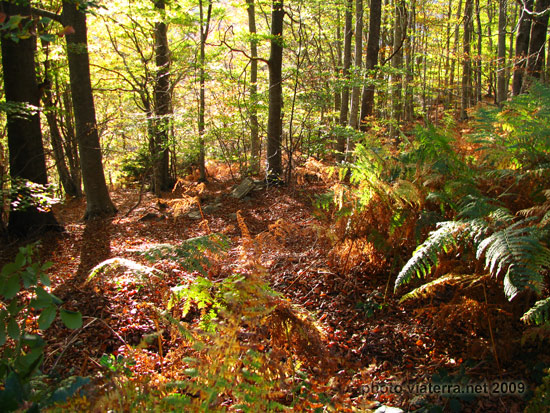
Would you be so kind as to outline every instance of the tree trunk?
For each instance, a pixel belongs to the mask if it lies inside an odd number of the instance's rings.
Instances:
[[[402,119],[403,104],[402,99],[402,77],[401,72],[403,64],[403,47],[402,49],[407,22],[405,3],[401,0],[397,0],[395,7],[395,19],[393,37],[393,47],[392,51],[393,55],[391,62],[393,70],[390,81],[392,92],[391,96],[392,102],[392,106],[390,128],[390,136],[394,138],[398,136],[399,126]]]
[[[1,40],[2,62],[5,97],[6,103],[15,105],[13,110],[7,112],[7,127],[9,154],[10,174],[12,179],[20,178],[38,184],[47,185],[47,174],[42,139],[39,114],[36,109],[39,105],[39,91],[36,79],[35,64],[36,37],[19,38],[17,43],[3,33]],[[57,230],[61,228],[51,211],[42,211],[35,206],[30,206],[25,209],[14,208],[16,199],[12,199],[12,209],[9,216],[8,231],[13,235],[23,237],[53,229]],[[1,5],[7,16],[19,15],[24,16],[30,16],[30,6],[19,6],[2,1]],[[21,24],[27,23],[29,19],[24,19]],[[31,104],[34,109],[26,107]],[[25,197],[24,190],[20,195]]]
[[[352,51],[353,21],[353,0],[347,0],[346,2],[344,40],[343,80],[344,84],[342,90],[342,94],[339,121],[340,126],[346,126],[348,123],[349,110],[350,88],[349,84],[351,76],[350,67],[351,69]],[[340,132],[337,137],[336,154],[336,158],[337,162],[342,162],[346,148],[346,137]]]
[[[541,14],[533,19],[531,28],[529,50],[529,55],[527,63],[527,72],[530,77],[537,79],[541,79],[541,76],[544,65],[545,53],[545,46],[548,23],[549,15],[548,13],[542,13],[550,7],[550,0],[537,0],[535,7],[535,13]],[[529,82],[524,82],[524,86],[529,86],[525,84]]]
[[[101,147],[97,127],[89,67],[89,58],[87,46],[87,38],[86,15],[78,9],[75,3],[67,0],[63,2],[63,19],[64,23],[73,27],[74,33],[66,35],[67,48],[72,98],[75,120],[75,126],[79,149],[83,181],[87,204],[84,219],[106,216],[110,216],[116,213],[116,209],[110,198],[105,179],[102,161]]]
[[[361,73],[363,40],[363,0],[355,0],[355,13],[356,17],[355,28],[355,42],[354,65],[354,80],[352,90],[350,117],[350,126],[354,129],[358,129],[359,124],[358,119],[359,113],[360,95],[361,89],[360,91],[359,81]],[[348,143],[347,151],[352,151],[354,146],[352,141]]]
[[[374,81],[376,77],[376,72],[375,68],[378,63],[378,56],[380,44],[380,32],[381,20],[382,0],[371,0],[367,46],[365,62],[365,68],[367,79],[363,88],[361,111],[361,130],[366,131],[368,127],[366,122],[367,118],[373,115],[374,103],[374,96],[375,88]]]
[[[470,108],[472,90],[471,85],[472,81],[471,58],[470,52],[472,29],[472,0],[466,0],[464,12],[463,51],[463,63],[462,86],[462,93],[460,111],[460,119],[463,120],[467,119],[467,108]]]
[[[157,70],[155,76],[155,80],[153,93],[154,97],[154,127],[153,136],[150,137],[151,156],[153,161],[153,190],[156,195],[160,197],[161,192],[171,189],[171,180],[169,170],[169,144],[170,116],[172,112],[172,108],[170,84],[170,52],[168,44],[167,29],[167,24],[161,21],[155,23],[154,31],[155,45],[155,59]],[[165,10],[165,0],[157,0],[154,7],[161,12]]]
[[[476,101],[480,102],[482,99],[482,62],[483,40],[482,26],[480,8],[480,0],[475,0],[475,10],[477,29],[477,46],[476,69],[476,86],[475,93]]]
[[[506,24],[507,0],[499,0],[499,16],[498,25],[499,27],[497,53],[497,103],[500,107],[507,98],[506,69]]]
[[[206,19],[204,16],[203,1],[199,0],[200,22],[200,50],[199,63],[200,67],[199,72],[199,111],[198,122],[199,144],[199,182],[207,182],[205,162],[205,143],[204,139],[205,129],[205,108],[206,104],[205,100],[206,60],[205,51],[206,43],[209,33],[209,28],[212,10],[212,0],[208,0],[208,6]]]
[[[63,138],[60,131],[59,126],[56,107],[52,92],[52,83],[50,75],[49,44],[46,40],[42,40],[42,45],[46,55],[44,62],[44,70],[43,91],[41,96],[45,109],[44,113],[49,127],[52,152],[61,185],[66,195],[71,197],[82,198],[82,193],[80,184],[80,180],[74,178],[71,174],[67,165],[63,143]]]
[[[251,57],[252,57],[250,70],[249,107],[249,115],[251,139],[251,163],[250,161],[251,172],[254,174],[259,172],[260,160],[259,122],[257,113],[258,91],[257,83],[258,69],[258,64],[257,57],[258,53],[257,49],[255,9],[254,0],[246,0],[247,6],[249,28],[249,32],[251,36],[250,45]]]
[[[283,4],[283,0],[273,0],[272,5],[271,35],[269,65],[269,100],[268,119],[267,142],[267,160],[268,164],[267,181],[278,181],[282,174],[282,158],[281,154],[282,140],[282,109],[283,103],[282,86],[283,30],[284,11]]]

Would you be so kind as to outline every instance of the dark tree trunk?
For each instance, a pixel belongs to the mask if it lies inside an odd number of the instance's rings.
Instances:
[[[374,91],[375,93],[374,79],[376,78],[375,69],[378,62],[378,56],[380,44],[381,11],[382,7],[382,0],[371,0],[369,26],[365,64],[366,75],[368,80],[363,89],[361,109],[361,122],[360,127],[364,132],[367,128],[366,119],[373,115],[374,103]]]
[[[32,36],[15,42],[2,33],[1,42],[3,76],[6,103],[15,105],[14,110],[7,112],[7,125],[10,171],[11,179],[19,178],[43,185],[47,185],[47,175],[40,123],[38,111],[31,112],[23,106],[31,105],[35,108],[39,106],[39,90],[36,79],[35,64],[36,37]],[[15,236],[25,236],[42,232],[53,229],[61,229],[52,212],[43,212],[33,205],[23,210],[12,209],[9,216],[8,231]],[[5,2],[1,2],[2,10],[9,16],[15,15],[30,16],[30,6],[18,6]]]
[[[170,84],[170,52],[168,44],[167,29],[167,24],[163,22],[156,22],[154,30],[155,44],[155,58],[157,69],[155,76],[154,91],[154,131],[150,141],[151,155],[153,162],[153,191],[158,196],[164,191],[171,189],[171,180],[169,170],[169,144],[170,116],[172,112],[172,108]],[[165,0],[157,0],[154,7],[159,10],[165,10]]]
[[[268,119],[267,142],[267,156],[268,168],[267,175],[268,181],[281,179],[282,171],[282,158],[281,154],[282,140],[282,108],[283,104],[282,87],[283,29],[284,12],[282,0],[273,0],[272,7],[271,35],[269,65],[269,100]]]
[[[86,17],[85,13],[79,10],[73,1],[63,1],[63,19],[64,23],[73,27],[74,33],[66,35],[67,49],[70,77],[72,99],[75,119],[75,127],[79,149],[83,180],[87,204],[84,219],[106,216],[110,216],[116,213],[116,209],[110,198],[105,179],[102,161],[102,155],[97,125],[90,77],[89,60],[87,45],[87,36]]]
[[[500,105],[507,99],[506,65],[506,26],[507,0],[499,0],[499,17],[498,24],[499,30],[498,34],[497,69],[497,104]]]
[[[536,79],[541,79],[541,76],[544,65],[545,53],[544,54],[549,15],[547,12],[533,18],[531,28],[528,58],[527,65],[527,71],[528,75]],[[537,0],[535,7],[535,13],[542,13],[550,7],[550,0]]]
[[[257,113],[258,91],[257,85],[258,67],[257,54],[258,56],[257,46],[256,31],[255,7],[254,0],[246,0],[247,6],[249,28],[249,32],[251,36],[250,47],[251,55],[252,59],[250,63],[250,86],[249,91],[250,95],[249,110],[249,115],[251,139],[251,160],[250,165],[252,173],[256,173],[259,171],[260,157],[259,123]]]
[[[391,138],[396,138],[399,130],[399,125],[402,120],[403,113],[402,90],[402,78],[401,71],[403,67],[403,47],[404,35],[406,32],[407,23],[406,6],[404,1],[398,0],[395,5],[395,19],[393,35],[393,56],[391,60],[391,65],[394,70],[391,76],[390,84],[391,86],[391,111],[390,134]]]
[[[358,115],[359,117],[360,92],[361,92],[358,79],[361,72],[362,61],[363,35],[363,0],[356,0],[355,3],[356,10],[355,11],[356,16],[355,31],[355,44],[354,67],[355,75],[352,90],[350,117],[350,126],[354,129],[358,129],[359,123]],[[353,151],[353,142],[349,142],[347,150],[349,151]]]
[[[464,15],[463,50],[463,59],[462,90],[460,113],[460,119],[467,119],[467,110],[470,106],[472,93],[472,73],[471,50],[472,24],[472,15],[473,9],[472,0],[466,0],[464,8]]]
[[[200,67],[199,72],[199,111],[198,122],[199,144],[199,182],[207,182],[205,160],[205,144],[204,137],[206,124],[205,121],[206,99],[205,95],[206,69],[205,64],[206,66],[206,43],[209,33],[209,28],[212,10],[212,0],[208,0],[208,6],[206,19],[204,15],[203,1],[199,0],[200,24],[200,50],[199,63]]]
[[[339,121],[340,126],[346,126],[348,123],[349,110],[350,90],[349,84],[351,75],[350,71],[352,56],[353,17],[353,0],[347,0],[346,3],[344,37],[343,71],[343,77],[344,85],[342,89],[342,94]],[[341,133],[337,135],[336,158],[337,162],[341,162],[344,158],[344,154],[346,147],[346,137]]]
[[[71,174],[67,165],[63,141],[63,137],[59,128],[56,106],[52,91],[52,83],[50,75],[50,59],[46,57],[44,64],[44,76],[42,98],[45,109],[44,114],[46,118],[50,132],[50,137],[53,156],[61,184],[66,195],[71,197],[82,198],[81,182]],[[47,56],[49,44],[45,40],[41,40]]]

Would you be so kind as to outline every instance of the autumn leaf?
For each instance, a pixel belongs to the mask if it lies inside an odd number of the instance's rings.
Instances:
[[[75,33],[75,29],[71,26],[65,26],[61,31],[56,34],[60,37],[61,37]]]

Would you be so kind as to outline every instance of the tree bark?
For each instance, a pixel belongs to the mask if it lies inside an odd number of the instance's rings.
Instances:
[[[199,63],[200,67],[199,72],[199,111],[198,122],[199,144],[199,182],[207,182],[205,162],[205,142],[204,138],[205,130],[205,109],[206,105],[205,96],[206,68],[206,57],[205,53],[206,43],[209,34],[212,9],[212,0],[208,0],[208,6],[206,18],[204,16],[203,0],[199,0],[200,22],[200,50]]]
[[[390,128],[390,136],[396,138],[398,133],[400,123],[402,119],[403,106],[402,97],[402,76],[400,72],[403,66],[403,47],[404,35],[407,24],[406,7],[404,1],[398,0],[395,6],[395,19],[393,37],[393,56],[391,61],[391,65],[394,70],[390,80],[390,83],[392,92],[391,96],[392,104]]]
[[[156,195],[160,197],[161,192],[171,189],[171,180],[169,170],[169,143],[170,117],[172,110],[170,72],[170,52],[168,44],[167,28],[167,24],[161,21],[157,21],[154,28],[156,73],[153,93],[154,99],[154,127],[153,136],[150,137],[151,156],[153,161],[153,190]],[[161,12],[165,10],[165,0],[155,0],[155,8]]]
[[[87,204],[84,219],[91,219],[98,217],[110,216],[116,214],[116,209],[110,198],[106,183],[103,169],[101,148],[97,126],[94,102],[91,84],[89,65],[89,58],[87,46],[87,36],[86,17],[85,13],[78,9],[74,2],[66,0],[63,4],[63,19],[64,23],[73,27],[74,33],[66,35],[67,50],[72,98],[75,120],[75,126],[79,149],[83,180]]]
[[[533,18],[531,28],[527,67],[527,72],[530,77],[537,79],[541,79],[541,76],[544,65],[545,53],[545,46],[549,15],[548,13],[542,13],[550,7],[550,0],[537,0],[534,12],[539,14],[541,14]],[[528,82],[524,82],[523,91],[528,86]]]
[[[349,84],[351,76],[350,70],[352,57],[352,51],[353,21],[353,0],[347,0],[346,4],[345,20],[344,37],[343,80],[345,82],[342,91],[341,105],[340,109],[339,124],[342,126],[347,126],[348,122],[349,110],[350,88]],[[346,149],[346,137],[340,132],[337,137],[336,154],[336,158],[337,162],[341,162],[344,158],[344,153]]]
[[[460,119],[463,120],[467,119],[467,110],[470,106],[471,101],[472,89],[471,49],[472,25],[472,0],[466,0],[464,8],[464,16],[463,47],[463,64],[461,104],[460,109]]]
[[[47,186],[47,175],[38,108],[39,104],[39,90],[36,79],[35,65],[36,37],[19,38],[17,44],[7,33],[2,33],[1,42],[4,87],[6,103],[16,106],[7,113],[7,127],[9,154],[10,174],[12,179],[18,178]],[[33,205],[19,211],[13,204],[17,199],[12,199],[12,208],[9,217],[8,230],[11,235],[23,237],[53,229],[57,230],[61,229],[51,211],[43,212]],[[6,2],[1,2],[2,10],[8,16],[30,16],[30,6],[19,6]],[[25,18],[21,24],[27,23],[29,19]],[[30,104],[33,108],[25,109]],[[25,197],[24,190],[20,195]]]
[[[284,10],[283,5],[283,0],[273,0],[272,5],[271,35],[269,65],[269,100],[268,119],[267,142],[267,161],[268,165],[267,176],[267,181],[278,181],[283,173],[281,152],[282,142],[282,108],[283,104],[282,85],[283,31]]]
[[[354,69],[355,75],[352,90],[350,117],[350,126],[354,129],[358,129],[359,125],[359,119],[360,91],[359,80],[361,73],[362,62],[363,34],[363,0],[355,0],[355,13],[356,17],[355,28],[355,41],[354,64]],[[352,151],[354,146],[351,140],[348,144],[347,151]]]
[[[497,103],[500,107],[507,98],[506,69],[506,26],[507,0],[499,0],[499,18],[498,22],[499,30],[498,34],[497,71]]]
[[[250,135],[251,145],[251,163],[250,161],[251,172],[254,174],[259,172],[260,160],[259,124],[257,111],[258,93],[257,81],[258,71],[258,63],[257,59],[258,53],[257,48],[255,8],[254,0],[246,0],[247,6],[249,29],[250,37],[251,35],[250,46],[251,58],[250,67],[249,108]]]
[[[42,46],[45,51],[46,57],[44,61],[44,77],[41,97],[45,108],[44,113],[49,127],[52,152],[61,185],[66,195],[71,197],[80,198],[82,197],[81,183],[79,179],[73,179],[75,178],[70,172],[66,162],[65,153],[63,142],[63,138],[60,131],[56,108],[52,91],[52,82],[50,74],[49,45],[48,41],[42,40]]]
[[[366,131],[368,127],[366,122],[367,118],[373,115],[374,103],[374,96],[375,88],[374,81],[376,77],[376,72],[375,68],[378,63],[378,56],[380,44],[380,35],[382,0],[371,0],[367,46],[365,62],[365,68],[367,79],[363,88],[361,111],[361,130]]]

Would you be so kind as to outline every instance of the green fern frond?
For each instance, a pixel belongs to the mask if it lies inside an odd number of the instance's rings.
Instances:
[[[539,270],[543,267],[550,267],[550,250],[541,244],[535,228],[530,226],[525,226],[525,221],[521,221],[494,233],[479,243],[476,254],[478,260],[485,254],[485,265],[493,276],[498,277],[505,269],[504,288],[507,297],[510,301],[520,292],[526,289],[532,289],[538,293],[542,290],[543,280]]]
[[[229,244],[225,237],[219,234],[212,234],[188,239],[179,245],[165,244],[159,244],[147,250],[144,254],[148,260],[153,262],[158,260],[167,259],[175,261],[184,267],[187,271],[192,272],[197,271],[206,276],[206,268],[210,267],[210,260],[203,254],[207,251],[215,254],[220,253],[228,249]]]
[[[523,315],[521,319],[524,323],[529,324],[535,324],[539,325],[550,321],[550,297],[545,298],[545,299],[537,301],[534,306],[530,309]]]
[[[447,253],[451,248],[457,244],[457,237],[464,229],[464,223],[457,221],[449,221],[440,223],[438,229],[430,233],[429,237],[420,245],[400,272],[395,283],[395,289],[400,286],[409,282],[414,275],[420,278],[427,276],[431,271],[432,267],[437,265],[439,261],[438,255],[442,253]]]

